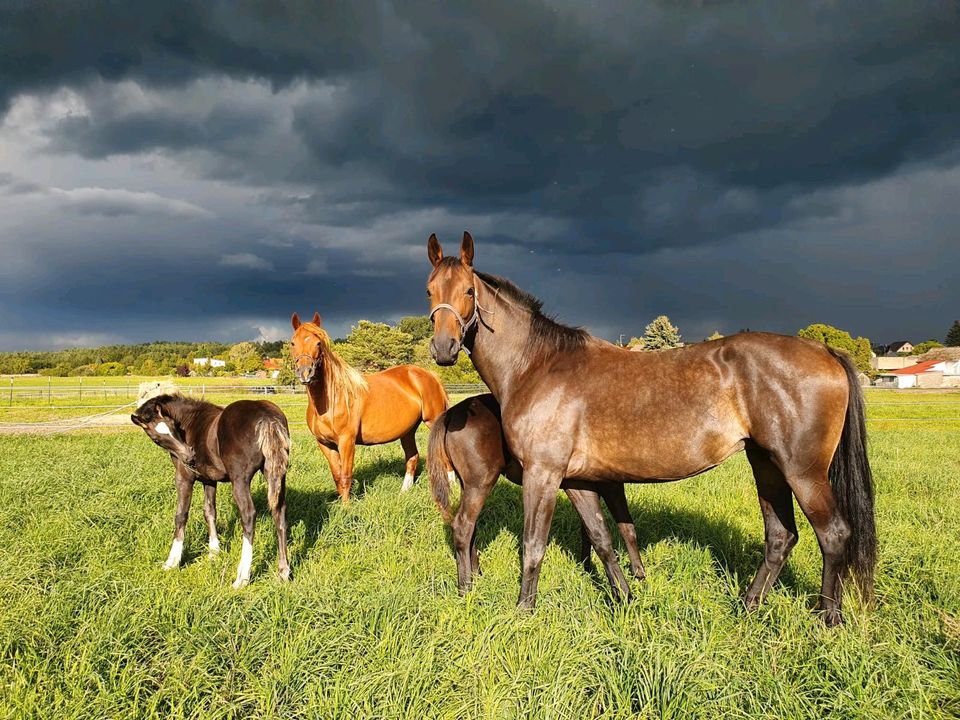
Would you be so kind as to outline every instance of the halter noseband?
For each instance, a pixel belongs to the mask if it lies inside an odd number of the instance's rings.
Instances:
[[[469,320],[465,321],[456,308],[449,304],[445,303],[439,303],[431,309],[429,317],[432,322],[435,314],[442,309],[447,310],[454,314],[461,328],[461,348],[468,356],[471,354],[469,349],[463,342],[468,331],[476,325],[479,319],[479,305],[476,297],[474,294],[474,308]]]

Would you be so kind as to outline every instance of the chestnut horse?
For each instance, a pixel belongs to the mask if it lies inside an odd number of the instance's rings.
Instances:
[[[490,492],[501,474],[517,485],[522,485],[522,469],[508,451],[503,437],[499,405],[490,393],[465,399],[442,414],[431,428],[427,462],[432,494],[445,522],[451,523],[458,574],[458,588],[463,595],[472,587],[473,576],[480,574],[479,559],[475,543],[477,519]],[[616,588],[613,567],[617,562],[608,532],[600,531],[604,521],[598,498],[603,497],[616,522],[627,548],[633,574],[641,580],[645,575],[637,544],[636,531],[627,505],[623,483],[582,483],[566,480],[561,484],[581,518],[581,546],[580,563],[589,567],[591,545],[595,548],[612,586]],[[462,489],[461,500],[455,517],[451,517],[449,502],[449,475],[451,466],[459,479]]]
[[[750,332],[666,351],[633,353],[543,316],[540,302],[505,279],[473,270],[474,242],[465,232],[458,256],[445,257],[435,234],[428,240],[428,256],[433,268],[426,285],[435,329],[430,350],[439,365],[452,365],[462,347],[468,350],[476,369],[501,405],[503,430],[508,445],[523,467],[524,535],[520,606],[532,609],[558,490],[564,478],[642,482],[680,480],[708,470],[744,449],[754,474],[765,526],[765,556],[743,601],[754,608],[776,580],[798,536],[793,507],[794,496],[814,530],[824,559],[819,607],[828,626],[841,623],[842,580],[849,571],[869,599],[876,556],[873,485],[867,454],[862,392],[850,358],[819,343],[795,337]],[[621,571],[616,581],[630,594]]]
[[[315,313],[312,322],[302,323],[295,312],[291,319],[294,332],[291,344],[298,379],[306,386],[308,395],[307,422],[329,464],[338,493],[344,503],[349,502],[356,445],[378,445],[399,439],[406,458],[405,475],[401,492],[409,490],[414,483],[419,457],[415,437],[416,431],[421,422],[429,424],[446,409],[448,402],[445,390],[437,375],[414,365],[400,365],[381,372],[363,376],[333,352],[329,336],[322,327],[319,314]]]

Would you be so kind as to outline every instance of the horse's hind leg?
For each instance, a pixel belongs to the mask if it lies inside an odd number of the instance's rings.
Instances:
[[[828,476],[827,468],[823,468],[816,473],[810,473],[794,478],[787,475],[799,505],[811,524],[816,534],[823,558],[822,584],[819,605],[825,622],[829,627],[842,623],[841,604],[842,589],[841,578],[846,570],[846,551],[851,532],[848,524],[839,512]]]
[[[756,608],[776,581],[788,556],[798,539],[791,490],[783,474],[772,461],[768,453],[761,449],[746,450],[754,474],[765,530],[764,558],[750,587],[745,594],[743,600],[748,609]]]
[[[232,485],[233,496],[237,505],[243,530],[243,539],[240,562],[238,566],[236,579],[233,585],[233,589],[241,589],[249,583],[253,554],[253,544],[255,524],[255,508],[250,491],[250,485],[251,477],[245,474],[233,480]]]
[[[221,548],[217,534],[216,525],[216,483],[207,481],[204,485],[204,515],[208,528],[208,553],[212,557],[218,554]]]
[[[598,485],[599,492],[606,503],[618,527],[619,531],[627,549],[633,575],[638,579],[645,579],[645,570],[640,556],[635,526],[627,504],[624,484],[614,482]]]
[[[412,488],[416,477],[419,455],[416,443],[416,426],[406,434],[401,437],[401,444],[405,457],[405,474],[403,483],[401,487],[401,492],[406,492]]]
[[[585,530],[593,547],[603,563],[615,600],[621,601],[630,599],[631,593],[627,581],[617,560],[609,530],[606,525],[599,502],[600,496],[597,490],[587,490],[568,487],[564,489],[580,516]]]
[[[283,580],[290,580],[290,569],[287,554],[287,537],[288,529],[286,517],[285,484],[285,474],[276,480],[278,485],[276,505],[271,510],[277,534],[278,546],[278,567],[279,577]]]
[[[460,504],[451,526],[458,576],[458,587],[461,594],[468,592],[471,588],[474,576],[480,574],[479,558],[476,548],[476,521],[499,475],[500,468],[486,468],[475,471],[469,468],[460,468],[463,480]]]

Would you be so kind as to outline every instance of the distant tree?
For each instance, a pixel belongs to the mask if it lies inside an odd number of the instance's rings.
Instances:
[[[710,336],[705,339],[709,341],[721,339],[724,337],[718,330],[715,330]]]
[[[101,376],[121,376],[125,375],[127,370],[125,366],[118,362],[107,362],[97,366],[96,371],[96,375]]]
[[[849,332],[824,324],[816,323],[798,331],[798,336],[824,343],[830,347],[844,351],[852,357],[858,370],[868,374],[873,371],[870,362],[872,350],[869,339],[862,337],[853,338]]]
[[[377,323],[361,319],[344,341],[336,343],[334,348],[347,362],[356,367],[368,372],[381,370],[400,364],[408,363],[412,360],[414,347],[413,338],[407,333],[382,323]]]
[[[234,368],[226,368],[230,371],[243,372],[243,373],[256,371],[262,368],[262,358],[256,346],[251,342],[242,342],[231,346],[226,355],[228,362],[228,367],[231,363]]]
[[[408,316],[401,318],[396,327],[400,331],[408,334],[413,338],[414,342],[418,342],[433,335],[433,326],[429,316]]]
[[[284,343],[280,350],[279,355],[280,363],[281,367],[277,379],[277,383],[281,385],[295,385],[298,381],[292,356],[290,345],[288,343]]]
[[[944,341],[944,345],[953,347],[960,346],[960,321],[955,320],[950,329],[949,329]]]
[[[632,347],[638,344],[645,350],[656,350],[679,347],[682,345],[681,336],[677,327],[673,326],[666,315],[659,315],[651,323],[646,326],[644,335],[642,339],[632,338],[628,346]]]
[[[175,368],[175,372],[178,377],[189,377],[190,373],[190,367],[185,363],[181,363]]]
[[[936,348],[943,347],[943,344],[933,339],[919,343],[913,347],[913,351],[909,355],[921,355],[930,350]]]
[[[644,342],[642,339],[635,336],[632,336],[628,342],[626,346],[627,348],[631,348],[639,346],[642,348],[644,347]]]

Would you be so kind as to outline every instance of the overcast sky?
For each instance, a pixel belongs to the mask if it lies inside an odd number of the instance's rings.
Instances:
[[[956,2],[694,2],[686,0],[603,2],[488,2],[473,4],[426,2],[2,2],[0,6],[0,349],[42,348],[162,339],[277,339],[289,336],[289,314],[320,311],[335,335],[344,335],[359,318],[390,322],[425,311],[426,239],[434,231],[453,253],[465,228],[476,238],[476,267],[508,277],[544,299],[547,311],[606,338],[637,335],[656,314],[667,313],[689,341],[748,327],[792,334],[810,322],[827,322],[880,342],[941,338],[960,313],[960,7]]]

